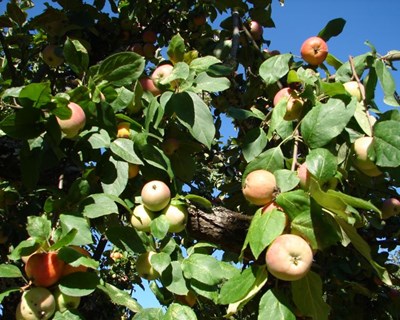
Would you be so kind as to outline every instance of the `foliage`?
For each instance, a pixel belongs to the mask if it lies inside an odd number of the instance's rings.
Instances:
[[[382,221],[380,207],[385,198],[398,197],[400,174],[399,102],[391,73],[397,50],[382,57],[371,44],[370,52],[341,61],[330,53],[324,64],[313,68],[291,53],[273,53],[262,49],[268,39],[254,40],[249,31],[249,20],[257,20],[263,27],[273,27],[271,1],[161,0],[140,2],[134,1],[96,0],[91,4],[76,0],[56,0],[35,18],[28,17],[35,1],[9,1],[6,12],[0,17],[1,62],[0,145],[4,155],[0,161],[0,203],[1,235],[0,296],[4,318],[13,316],[21,294],[32,284],[25,278],[23,258],[37,250],[58,251],[61,259],[75,267],[84,266],[88,270],[63,277],[56,285],[65,294],[82,297],[79,309],[55,314],[54,319],[222,319],[350,319],[356,314],[365,319],[397,319],[400,312],[398,261],[389,260],[387,251],[395,250],[400,220],[397,216]],[[223,242],[195,238],[192,227],[178,234],[168,233],[168,221],[161,215],[152,221],[150,233],[138,231],[129,224],[133,208],[141,203],[140,192],[146,181],[160,179],[169,185],[175,202],[190,208],[189,225],[194,213],[212,215],[216,206],[252,218],[240,250],[233,252],[226,249]],[[294,282],[281,281],[268,274],[263,253],[280,233],[295,233],[307,239],[314,252],[313,266],[307,276]],[[274,172],[279,188],[275,198],[279,207],[268,215],[246,202],[241,190],[243,177],[258,168]],[[156,251],[150,262],[161,277],[148,283],[162,307],[145,309],[137,301],[136,288],[145,282],[136,273],[136,259],[145,251]],[[362,135],[375,137],[367,156],[382,174],[371,177],[356,166],[353,160],[353,142]],[[76,138],[66,138],[56,120],[70,118],[69,102],[80,104],[86,115],[86,125]],[[273,99],[278,90],[289,85],[304,103],[298,119],[285,120],[287,99],[273,106]],[[173,72],[160,82],[162,94],[154,97],[141,82],[161,63],[173,63]],[[326,40],[339,35],[346,24],[342,18],[329,21],[318,35]],[[50,43],[61,49],[59,67],[45,63],[42,51]],[[366,88],[360,102],[345,90],[343,83],[355,79]],[[150,55],[136,50],[148,44],[142,37],[147,30],[156,34],[156,52]],[[311,176],[308,189],[301,188],[296,169],[302,163],[306,164]],[[129,138],[117,137],[117,126],[121,121],[130,123]],[[385,112],[374,96],[378,86],[384,91],[384,103],[393,108]],[[231,122],[237,130],[237,137],[224,138],[224,125]],[[195,293],[197,302],[191,309],[181,298],[190,291]],[[128,165],[139,165],[140,175],[129,179]],[[172,139],[179,144],[173,153],[165,151],[165,142]],[[84,247],[92,256],[86,257],[70,249],[71,245]],[[119,259],[111,258],[115,252],[121,253]]]

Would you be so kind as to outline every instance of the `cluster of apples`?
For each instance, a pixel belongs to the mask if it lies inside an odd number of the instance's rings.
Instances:
[[[144,185],[141,191],[141,197],[142,203],[134,208],[131,218],[131,224],[139,231],[150,232],[151,222],[158,216],[163,215],[169,223],[169,227],[168,231],[172,233],[177,233],[181,232],[185,229],[188,215],[188,213],[185,206],[171,204],[171,193],[169,188],[163,181],[157,180],[152,180]]]
[[[155,44],[157,40],[157,36],[155,32],[151,30],[147,30],[143,32],[142,37],[143,43],[138,42],[132,45],[131,50],[132,51],[146,58],[150,58],[154,57],[156,51],[156,47]]]
[[[288,281],[294,281],[303,278],[311,268],[313,260],[313,252],[308,242],[301,236],[294,234],[280,234],[268,247],[265,258],[268,271],[278,279]],[[264,169],[260,169],[251,172],[246,176],[242,184],[242,191],[245,198],[252,204],[263,207],[262,210],[263,214],[273,214],[274,209],[284,211],[275,203],[274,199],[278,190],[275,176],[270,172]]]
[[[18,304],[16,312],[16,319],[21,320],[30,320],[49,319],[57,310],[61,312],[72,309],[76,309],[80,303],[80,297],[70,296],[62,293],[56,285],[60,279],[73,273],[87,271],[87,267],[82,265],[74,266],[66,263],[58,257],[58,251],[51,251],[45,252],[37,251],[26,257],[22,257],[22,260],[25,264],[25,272],[27,277],[31,282],[32,286],[28,290],[23,292],[20,303]],[[86,250],[78,246],[70,246],[70,248],[76,251],[78,255],[90,257],[90,253]]]

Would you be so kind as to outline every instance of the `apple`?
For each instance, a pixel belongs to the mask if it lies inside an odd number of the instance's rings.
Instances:
[[[293,89],[287,87],[279,90],[275,95],[273,101],[273,105],[276,106],[283,98],[287,98],[286,111],[285,116],[284,114],[284,119],[288,121],[294,120],[299,118],[303,109],[303,105],[304,103],[303,101],[297,94]]]
[[[277,190],[276,180],[274,175],[270,172],[266,170],[261,169],[250,172],[246,177],[242,184],[242,191],[245,198],[251,203],[255,205],[262,206],[266,205],[274,199],[275,193]]]
[[[271,202],[265,205],[262,209],[262,213],[265,214],[263,213],[268,213],[274,210],[275,209],[283,212],[283,209],[274,201]]]
[[[122,122],[117,125],[117,138],[130,138],[131,134],[130,133],[130,123],[128,122]]]
[[[250,32],[254,40],[260,40],[262,36],[263,31],[262,27],[258,22],[253,20],[253,21],[250,22]]]
[[[161,90],[157,87],[155,85],[152,79],[148,77],[144,77],[144,78],[139,79],[139,81],[144,91],[148,91],[152,93],[154,95],[152,96],[157,96],[161,94]]]
[[[62,278],[63,277],[70,274],[78,272],[85,272],[87,271],[87,267],[83,265],[76,266],[68,265],[70,264],[65,264],[62,274]],[[88,257],[91,257],[90,253],[85,249],[81,247],[72,245],[70,248],[73,249],[79,253],[80,255]]]
[[[149,232],[150,230],[150,225],[152,221],[154,218],[154,213],[148,209],[143,205],[139,205],[134,208],[134,209],[131,216],[131,223],[136,230],[140,231]]]
[[[143,32],[142,38],[145,43],[155,43],[157,40],[157,36],[155,32],[151,30],[147,30]]]
[[[116,261],[121,259],[125,256],[120,252],[115,251],[111,252],[110,257],[112,260]]]
[[[73,138],[78,135],[79,131],[85,126],[86,122],[86,117],[85,113],[81,107],[77,104],[73,102],[68,103],[68,107],[71,111],[71,117],[68,119],[61,119],[57,117],[57,121],[60,127],[62,132],[64,133],[67,138]]]
[[[53,293],[55,300],[56,306],[56,310],[60,311],[62,313],[68,310],[73,309],[77,309],[80,303],[81,299],[81,297],[74,296],[70,296],[63,293],[57,288]]]
[[[186,208],[185,206],[181,206],[169,205],[168,207],[163,210],[161,214],[164,215],[169,223],[169,229],[168,231],[172,233],[178,233],[184,230],[185,229],[188,217],[188,213]]]
[[[176,295],[175,297],[178,302],[184,305],[186,305],[192,308],[193,308],[197,301],[197,298],[195,293],[191,290],[189,290],[187,294],[188,295]]]
[[[399,200],[395,198],[389,198],[385,200],[384,201],[381,208],[382,214],[382,219],[387,219],[393,216],[399,215],[400,213],[400,200]]]
[[[174,138],[169,138],[165,140],[164,140],[161,146],[162,149],[167,156],[172,156],[179,148],[180,144],[179,140],[178,140]]]
[[[362,96],[360,88],[357,81],[349,81],[343,84],[343,87],[344,85],[346,91],[352,96],[356,97],[359,102],[362,100]]]
[[[300,236],[292,234],[284,234],[277,237],[269,246],[266,253],[266,262],[268,271],[278,279],[286,281],[293,281],[301,279],[307,274],[311,267],[313,260],[313,253],[309,244]]]
[[[56,311],[56,304],[55,299],[53,295],[48,289],[41,287],[34,287],[27,291],[22,294],[21,301],[17,306],[16,315],[16,319],[27,320],[43,320],[50,319]]]
[[[173,69],[173,65],[169,64],[161,64],[163,65],[159,65],[153,72],[151,76],[151,78],[154,84],[158,89],[165,88],[166,86],[167,85],[162,85],[160,82],[171,74]],[[172,82],[171,85],[173,88],[175,84],[173,80],[173,84]]]
[[[48,66],[53,67],[58,67],[64,63],[62,48],[58,46],[50,44],[46,46],[43,50],[41,54],[44,61]]]
[[[368,148],[372,145],[373,141],[373,137],[365,136],[367,137],[361,137],[355,140],[353,146],[353,162],[356,167],[362,172],[368,176],[373,177],[381,175],[382,173],[375,164],[375,163],[368,158]]]
[[[289,98],[293,92],[292,88],[286,87],[281,89],[275,94],[273,101],[273,106],[276,106],[281,100],[282,99],[286,97],[287,98]]]
[[[153,251],[149,251],[140,255],[139,256],[136,262],[136,270],[139,276],[142,278],[149,280],[153,280],[157,279],[160,275],[159,274],[153,267],[150,260],[153,255],[157,253]]]
[[[144,52],[142,44],[138,43],[134,43],[136,44],[133,44],[130,48],[131,51],[136,53],[142,56],[144,56]]]
[[[41,287],[48,287],[56,283],[60,278],[62,274],[65,264],[63,261],[58,258],[57,252],[41,252],[33,254],[29,257],[25,266],[25,272],[27,276],[32,282],[35,285]]]
[[[154,44],[152,43],[145,43],[143,46],[143,53],[144,57],[149,58],[150,58],[154,57],[156,50],[156,48]]]
[[[136,177],[138,175],[139,171],[139,165],[130,163],[128,165],[128,179],[132,179]]]
[[[157,180],[152,180],[144,185],[141,191],[141,196],[143,205],[148,209],[152,211],[160,211],[167,207],[170,201],[171,197],[171,193],[169,188],[163,181]]]
[[[195,16],[194,15],[193,21],[194,25],[198,27],[202,26],[206,24],[206,16],[203,14],[199,14]]]
[[[315,66],[319,65],[324,62],[328,54],[328,47],[326,42],[322,38],[314,36],[305,40],[302,45],[300,50],[302,58],[311,65]]]
[[[310,181],[310,172],[308,171],[306,163],[302,163],[304,164],[300,164],[297,169],[297,173],[298,177],[300,180],[299,184],[302,189],[307,190],[309,189]]]

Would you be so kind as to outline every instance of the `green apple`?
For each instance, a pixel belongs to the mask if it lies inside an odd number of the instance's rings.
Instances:
[[[48,289],[41,287],[35,287],[27,291],[22,294],[21,301],[17,307],[16,314],[16,319],[33,320],[45,320],[51,318],[55,312],[56,308],[56,304],[55,299],[53,295]]]
[[[77,309],[80,303],[81,297],[70,296],[63,293],[57,288],[54,292],[54,296],[56,304],[56,310],[60,311],[61,313],[67,310],[73,309]]]
[[[150,260],[153,255],[157,253],[153,251],[149,251],[149,252],[144,253],[139,256],[136,262],[136,269],[137,271],[139,276],[145,279],[149,280],[153,280],[157,279],[160,275],[159,274],[153,267]]]
[[[150,225],[152,221],[154,218],[154,213],[143,205],[139,205],[134,208],[134,209],[131,216],[131,223],[136,230],[140,231],[149,232],[150,230]]]
[[[172,233],[178,233],[184,230],[186,226],[188,215],[188,214],[187,210],[185,206],[176,206],[171,204],[166,208],[163,210],[161,214],[165,216],[169,223],[169,229],[168,231]]]
[[[357,81],[350,81],[343,84],[343,87],[344,85],[346,91],[352,96],[356,97],[359,102],[362,100],[362,96],[360,88]]]

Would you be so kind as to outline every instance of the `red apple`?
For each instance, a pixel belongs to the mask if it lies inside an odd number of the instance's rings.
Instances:
[[[304,277],[310,269],[313,261],[313,253],[310,246],[302,237],[292,234],[284,234],[277,237],[269,246],[266,253],[266,262],[268,271],[277,278],[281,280],[290,281],[298,280]]]
[[[152,72],[151,78],[155,86],[160,89],[161,88],[166,87],[166,85],[162,85],[160,82],[164,79],[166,78],[172,73],[173,67],[171,64],[163,64],[159,66]],[[174,87],[174,83],[171,83],[171,86]]]
[[[35,285],[39,287],[48,287],[58,282],[62,275],[65,264],[63,261],[58,258],[57,252],[42,252],[32,254],[28,259],[25,266],[25,272],[27,276],[32,282]]]
[[[260,40],[262,36],[263,31],[262,27],[258,22],[253,20],[253,21],[250,22],[250,32],[254,40]]]
[[[307,190],[309,189],[310,181],[310,172],[308,171],[306,163],[303,163],[302,165],[301,163],[297,169],[297,173],[298,177],[300,180],[299,184],[302,189]]]
[[[308,63],[315,66],[319,65],[324,62],[328,54],[328,47],[326,42],[322,38],[314,36],[307,39],[303,43],[300,50],[302,58]]]
[[[169,187],[162,181],[154,180],[149,182],[144,185],[141,191],[141,196],[143,205],[148,209],[152,211],[160,211],[166,208],[170,201],[171,197],[171,193]]]
[[[71,111],[71,117],[68,119],[61,119],[57,117],[57,122],[59,123],[61,130],[65,135],[68,138],[73,138],[78,135],[79,131],[85,126],[86,122],[86,117],[85,113],[81,107],[77,104],[73,102],[68,103],[68,107]]]
[[[147,30],[143,33],[142,37],[143,41],[147,43],[155,43],[157,40],[157,36],[155,32],[151,30]]]
[[[78,272],[85,272],[87,271],[87,267],[82,265],[77,266],[73,266],[68,264],[65,264],[62,274],[62,278],[63,277],[70,274]],[[91,256],[89,252],[85,249],[81,247],[77,246],[70,246],[70,248],[71,248],[78,252],[82,255],[88,257],[90,257]]]
[[[251,203],[255,205],[262,206],[266,205],[274,199],[275,193],[277,189],[276,180],[274,175],[270,171],[260,169],[251,172],[247,175],[245,180],[242,185],[242,191],[245,198]]]
[[[400,214],[400,202],[398,199],[394,198],[388,198],[383,202],[381,210],[382,212],[382,219],[387,219],[393,216],[396,216]]]
[[[152,79],[148,77],[143,77],[145,78],[141,78],[139,81],[144,91],[148,91],[152,93],[154,95],[152,96],[157,96],[161,94],[161,90],[156,87]]]

